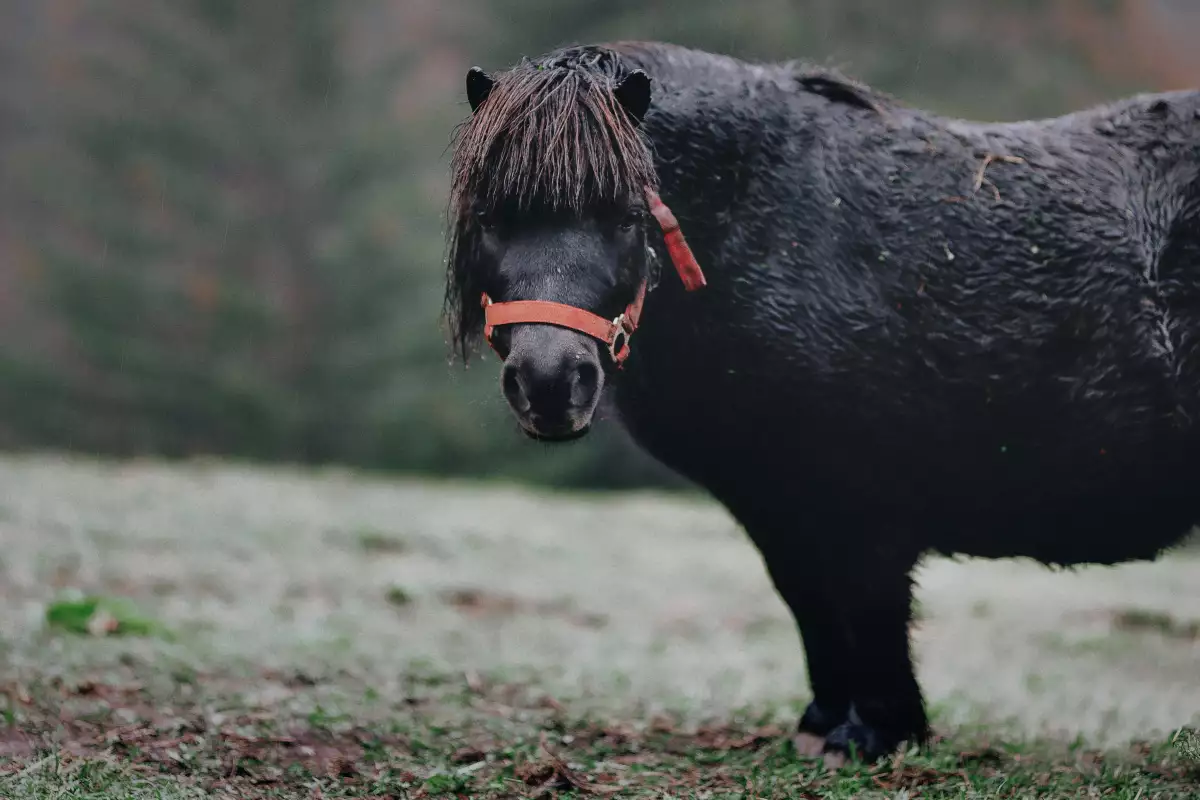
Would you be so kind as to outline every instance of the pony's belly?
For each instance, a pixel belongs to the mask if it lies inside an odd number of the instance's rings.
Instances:
[[[671,381],[643,380],[640,391],[624,393],[618,404],[630,434],[651,455],[724,501],[731,498],[744,507],[775,509],[774,515],[795,521],[796,537],[854,535],[855,531],[883,530],[911,538],[917,548],[988,557],[1024,556],[1052,563],[1114,562],[1149,557],[1186,534],[1200,514],[1200,439],[1193,428],[1172,416],[1153,392],[1103,398],[1103,404],[1015,402],[1002,406],[929,395],[897,405],[842,402],[783,386],[723,381],[713,372],[689,371]]]
[[[811,503],[878,509],[882,512],[957,517],[967,513],[1034,513],[1064,506],[1100,505],[1107,496],[1191,494],[1200,482],[1200,435],[1160,407],[1121,414],[1119,409],[1087,409],[1080,405],[1039,406],[1035,403],[998,410],[987,404],[936,403],[867,409],[846,403],[812,406],[813,396],[795,397],[772,386],[730,393],[712,385],[680,381],[647,385],[642,392],[627,394],[618,405],[633,438],[656,458],[692,480],[708,485],[755,484],[812,496]]]

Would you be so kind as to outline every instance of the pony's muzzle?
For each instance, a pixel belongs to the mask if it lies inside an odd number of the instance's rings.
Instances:
[[[509,351],[502,370],[501,385],[505,399],[526,434],[534,438],[549,440],[577,438],[589,429],[603,383],[603,373],[596,344],[591,338],[570,330],[543,324],[527,324],[512,326]]]

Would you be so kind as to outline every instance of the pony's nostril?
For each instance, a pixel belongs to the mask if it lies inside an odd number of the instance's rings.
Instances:
[[[598,366],[593,361],[582,361],[576,368],[573,380],[571,397],[573,405],[580,406],[586,406],[591,402],[598,388],[600,375]]]
[[[514,410],[520,413],[528,411],[530,403],[524,382],[521,377],[520,370],[515,366],[510,364],[505,366],[502,372],[502,390],[507,400]]]

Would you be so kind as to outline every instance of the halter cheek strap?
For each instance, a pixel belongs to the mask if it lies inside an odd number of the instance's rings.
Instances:
[[[492,338],[495,326],[519,323],[534,323],[549,324],[577,331],[598,340],[605,345],[615,364],[620,367],[628,357],[630,350],[630,338],[638,326],[647,289],[647,280],[642,280],[634,299],[618,317],[608,320],[584,309],[551,301],[525,300],[495,303],[485,292],[481,301],[485,311],[484,336],[495,350]],[[686,290],[694,291],[706,286],[705,277],[682,233],[677,219],[653,189],[647,185],[644,190],[650,211],[660,226],[673,264]]]
[[[679,223],[671,210],[664,204],[659,196],[651,187],[647,186],[644,190],[650,211],[660,225],[673,264],[687,291],[694,291],[704,287],[706,283],[704,275],[681,230]]]

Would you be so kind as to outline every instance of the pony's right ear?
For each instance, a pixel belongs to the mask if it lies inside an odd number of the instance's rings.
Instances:
[[[473,114],[486,99],[495,82],[486,74],[482,68],[475,66],[468,71],[466,78],[467,97]]]

